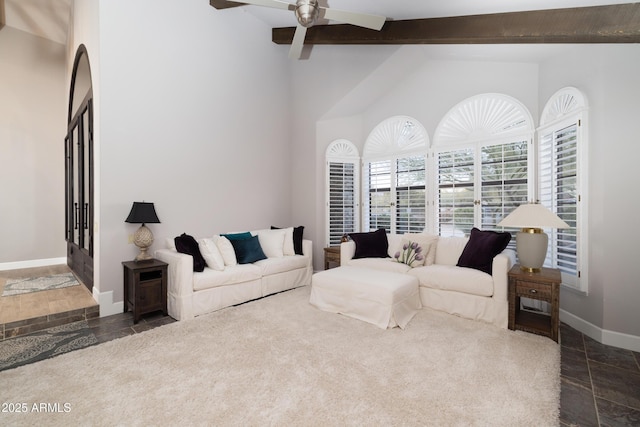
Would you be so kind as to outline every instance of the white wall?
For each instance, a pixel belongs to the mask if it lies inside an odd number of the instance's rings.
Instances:
[[[290,222],[291,190],[290,182],[289,91],[287,80],[287,49],[271,43],[271,29],[240,9],[216,10],[205,0],[176,1],[172,0],[112,0],[100,3],[100,216],[99,220],[100,246],[98,287],[101,293],[113,292],[113,302],[122,301],[122,261],[133,259],[138,250],[127,239],[139,226],[123,223],[134,201],[154,202],[161,224],[149,224],[156,239],[151,251],[164,246],[164,240],[185,232],[200,237],[220,232],[264,228],[273,225],[288,226]]]
[[[0,111],[0,195],[3,203],[0,212],[0,264],[12,265],[66,257],[64,234],[64,138],[66,134],[65,73],[65,46],[5,25],[0,31]]]
[[[585,94],[589,103],[589,189],[587,202],[589,207],[589,290],[588,295],[563,290],[561,294],[561,308],[587,323],[584,327],[595,326],[595,334],[601,334],[603,341],[612,343],[630,338],[623,335],[640,336],[640,291],[636,273],[637,244],[640,234],[635,224],[640,204],[634,194],[634,184],[638,182],[637,161],[640,156],[638,137],[640,133],[639,108],[640,88],[637,82],[637,73],[640,68],[640,45],[617,45],[575,46],[567,56],[553,58],[541,65],[540,94],[540,108],[559,89],[566,86],[575,86]]]

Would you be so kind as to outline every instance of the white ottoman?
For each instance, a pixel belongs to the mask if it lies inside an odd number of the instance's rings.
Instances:
[[[397,326],[404,328],[422,306],[419,294],[419,283],[417,278],[407,274],[348,266],[344,266],[315,273],[312,277],[312,285],[310,303],[321,310],[334,313],[338,313],[371,323],[383,329],[390,328]]]

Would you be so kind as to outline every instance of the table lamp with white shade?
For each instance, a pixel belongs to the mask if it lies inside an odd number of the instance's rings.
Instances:
[[[500,222],[496,225],[503,227],[521,228],[521,231],[516,234],[516,249],[520,264],[522,270],[530,272],[539,272],[543,266],[546,256],[548,244],[548,236],[541,228],[570,228],[568,224],[540,203],[526,203],[518,207]]]

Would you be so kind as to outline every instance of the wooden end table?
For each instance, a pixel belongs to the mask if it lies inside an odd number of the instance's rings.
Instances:
[[[531,272],[523,271],[517,263],[508,273],[508,284],[509,314],[508,327],[512,330],[520,330],[549,337],[555,341],[559,342],[559,290],[561,282],[561,274],[559,269],[549,268],[542,268],[540,272]],[[544,301],[550,304],[551,311],[550,316],[520,309],[520,303],[521,297]]]
[[[340,246],[334,246],[330,247],[324,247],[324,260],[325,270],[329,269],[331,264],[338,264],[335,266],[340,266]]]
[[[145,314],[161,310],[165,316],[168,314],[167,307],[167,270],[168,264],[159,260],[153,259],[153,260],[137,262],[135,261],[129,261],[123,262],[124,274],[124,313],[131,309],[134,315],[134,324],[137,324],[141,316]]]

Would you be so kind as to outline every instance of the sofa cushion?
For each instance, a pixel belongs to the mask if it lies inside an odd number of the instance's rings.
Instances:
[[[296,227],[292,227],[286,228],[287,232],[285,238],[284,255],[303,255],[303,238],[304,226],[298,226]],[[272,226],[271,225],[271,229],[280,229],[280,227]]]
[[[388,257],[388,242],[386,232],[384,229],[379,229],[373,232],[351,233],[349,235],[356,245],[354,259],[365,258],[383,258]]]
[[[237,260],[235,255],[235,251],[230,241],[225,237],[219,235],[215,235],[212,239],[215,243],[219,250],[224,260],[225,266],[232,266],[237,265]]]
[[[289,256],[277,258],[269,258],[257,261],[252,265],[259,267],[263,276],[266,276],[280,273],[302,268],[307,268],[309,261],[307,257],[299,255],[292,255],[294,256]]]
[[[470,237],[457,263],[458,267],[466,267],[476,269],[484,272],[488,274],[492,274],[492,268],[493,258],[504,250],[507,246],[511,239],[511,234],[507,232],[499,232],[486,230],[482,231],[474,227],[471,231]]]
[[[246,239],[234,239],[230,240],[233,247],[238,264],[246,264],[255,262],[267,258],[260,245],[258,236],[253,236]]]
[[[348,266],[363,268],[367,268],[382,271],[387,271],[403,273],[410,271],[411,267],[403,263],[398,263],[395,259],[389,258],[362,258],[360,259],[351,259],[348,264]]]
[[[213,239],[207,238],[202,239],[197,240],[200,251],[208,267],[218,271],[224,270],[225,266],[224,260],[218,248]]]
[[[468,238],[466,237],[439,237],[436,249],[435,264],[442,265],[450,265],[455,266],[466,245]]]
[[[269,258],[280,257],[284,257],[284,245],[286,230],[284,229],[273,229],[269,230],[260,230],[256,233],[258,237],[260,245],[265,255]]]
[[[284,242],[283,247],[283,254],[286,256],[295,255],[293,240],[293,235],[294,227],[287,227],[289,228],[284,228],[285,232]],[[272,226],[271,227],[272,230],[277,230],[281,229],[280,227]]]
[[[183,233],[183,234],[174,238],[175,245],[178,252],[186,254],[191,255],[193,259],[193,271],[197,272],[201,272],[204,270],[206,263],[201,253],[197,242],[194,237]]]
[[[490,275],[475,269],[446,265],[435,264],[430,266],[426,266],[410,269],[408,273],[418,278],[421,286],[429,288],[460,292],[475,295],[488,297],[493,296],[493,279]]]
[[[206,267],[204,271],[198,274],[194,274],[193,279],[193,287],[194,291],[247,282],[261,279],[261,269],[253,264],[237,264],[233,266],[227,266],[224,271],[217,271]]]

